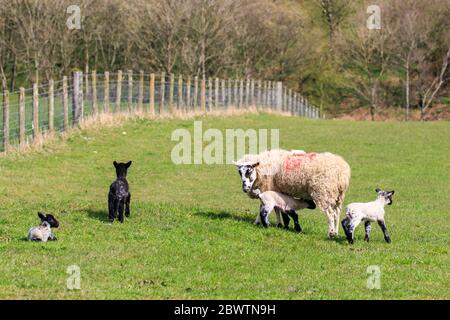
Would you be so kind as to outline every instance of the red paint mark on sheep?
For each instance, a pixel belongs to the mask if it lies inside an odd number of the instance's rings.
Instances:
[[[291,170],[298,169],[303,164],[305,160],[307,161],[312,160],[316,157],[317,153],[313,152],[312,153],[298,154],[294,154],[290,156],[287,157],[284,163],[284,172],[290,172]]]

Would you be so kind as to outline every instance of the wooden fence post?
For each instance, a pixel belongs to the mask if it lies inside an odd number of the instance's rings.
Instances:
[[[226,107],[226,82],[223,78],[223,80],[221,80],[221,91],[222,103],[223,107]]]
[[[214,95],[215,99],[214,104],[216,108],[217,109],[218,109],[219,103],[219,78],[216,77],[215,82]]]
[[[150,113],[153,117],[155,114],[155,75],[156,74],[152,73],[150,75],[150,79],[149,98],[149,107]]]
[[[26,144],[26,140],[25,119],[25,88],[21,87],[20,89],[19,100],[19,142],[20,146],[24,146]]]
[[[118,110],[120,113],[121,105],[121,101],[122,83],[122,72],[123,71],[119,70],[117,76],[116,95],[115,109],[116,113]]]
[[[194,112],[196,111],[198,107],[197,102],[198,104],[198,76],[195,76],[194,81],[194,91],[193,108]]]
[[[247,108],[249,107],[250,103],[250,79],[248,78],[246,79],[245,88],[245,104]]]
[[[213,90],[212,79],[210,78],[208,78],[208,111],[212,111],[213,97]]]
[[[38,87],[37,83],[33,83],[33,108],[32,112],[33,116],[33,138],[37,137],[39,133],[39,96]]]
[[[227,105],[227,109],[231,106],[232,102],[232,79],[228,79],[228,85],[227,96],[226,103],[227,101],[226,107]]]
[[[9,104],[9,91],[6,89],[4,89],[3,94],[3,148],[5,153],[9,151],[10,145],[10,138],[9,140],[10,135],[9,118],[10,118],[9,109],[10,105]]]
[[[181,74],[179,75],[178,84],[178,96],[177,107],[178,111],[181,111],[183,108],[183,79]]]
[[[49,132],[53,132],[54,130],[54,82],[52,78],[51,80],[49,80],[48,102],[48,128]]]
[[[69,113],[68,106],[69,102],[68,91],[68,80],[67,76],[63,76],[63,95],[62,99],[63,109],[63,130],[66,131],[68,130],[69,124]]]
[[[83,118],[83,85],[82,80],[83,82],[83,77],[82,72],[76,72],[74,73],[73,84],[73,94],[72,99],[73,103],[72,107],[73,117],[73,122],[74,124],[78,124]]]
[[[138,99],[138,111],[141,112],[143,111],[143,107],[144,89],[144,71],[140,70],[139,84]]]
[[[169,97],[169,112],[172,114],[174,110],[173,100],[174,98],[174,86],[175,78],[174,74],[171,74],[170,76],[170,80]]]
[[[188,76],[186,87],[186,101],[185,106],[186,112],[189,112],[191,108],[191,76]]]
[[[93,70],[91,75],[92,89],[92,112],[95,116],[98,112],[97,101],[97,81],[96,72],[97,71]]]
[[[132,112],[133,108],[133,104],[132,106],[133,100],[133,72],[132,70],[128,70],[128,92],[127,96],[128,104],[128,112]]]
[[[160,97],[161,99],[160,104],[159,111],[160,115],[163,111],[164,113],[165,95],[165,89],[166,83],[165,76],[165,72],[163,72],[161,73],[160,86]]]
[[[206,113],[206,81],[204,77],[201,81],[201,109],[202,113]]]
[[[103,108],[104,112],[109,112],[110,110],[109,99],[110,101],[110,89],[109,76],[109,72],[106,71],[104,74],[105,79],[104,82],[104,104]]]

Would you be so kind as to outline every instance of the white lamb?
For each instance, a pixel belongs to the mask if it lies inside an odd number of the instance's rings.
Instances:
[[[365,236],[364,240],[369,241],[371,228],[371,222],[377,222],[384,233],[384,238],[387,243],[391,242],[385,223],[385,212],[384,208],[386,204],[389,205],[393,204],[392,197],[395,191],[384,191],[378,188],[376,189],[377,195],[376,200],[368,203],[351,203],[346,208],[346,216],[342,221],[342,225],[349,243],[353,245],[354,239],[354,229],[363,221],[365,224]]]
[[[58,228],[59,223],[53,215],[49,214],[44,214],[39,211],[38,215],[41,220],[41,224],[39,226],[30,228],[28,234],[27,239],[30,241],[39,241],[46,242],[49,240],[53,241],[58,240],[52,232],[50,228]]]
[[[277,226],[280,227],[282,226],[280,216],[284,217],[283,218],[284,227],[287,229],[289,228],[290,216],[294,221],[294,227],[297,232],[301,232],[302,230],[298,220],[298,215],[295,211],[307,208],[310,209],[315,209],[316,207],[313,201],[300,199],[296,199],[281,193],[273,191],[267,191],[262,193],[258,189],[251,191],[257,194],[261,202],[260,208],[260,212],[268,212],[268,216],[274,210],[277,216]],[[255,224],[261,223],[261,215],[259,214],[255,220]]]

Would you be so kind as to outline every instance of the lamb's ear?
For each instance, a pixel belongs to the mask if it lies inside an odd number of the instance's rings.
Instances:
[[[250,166],[253,168],[254,168],[258,166],[259,166],[260,163],[258,162],[255,163]]]
[[[43,221],[47,220],[46,219],[46,218],[45,214],[44,214],[40,212],[38,212],[38,217]]]
[[[396,192],[393,190],[388,192],[391,196],[392,195]]]
[[[128,168],[131,166],[132,162],[133,161],[130,161],[125,164],[127,169]]]
[[[380,188],[376,188],[375,190],[378,194],[381,190]]]
[[[114,168],[115,166],[117,168],[118,163],[115,161],[113,161]]]

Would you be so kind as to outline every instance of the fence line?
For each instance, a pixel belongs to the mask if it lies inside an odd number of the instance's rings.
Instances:
[[[71,77],[64,76],[62,80],[56,81],[51,80],[47,83],[39,86],[35,84],[29,89],[22,88],[18,91],[9,93],[6,89],[1,96],[0,111],[0,152],[7,152],[13,146],[24,146],[44,132],[63,132],[76,125],[85,118],[101,113],[128,113],[137,111],[155,115],[198,112],[225,111],[231,108],[244,109],[254,106],[260,111],[270,111],[281,112],[296,116],[316,119],[320,118],[319,109],[313,106],[300,94],[284,86],[282,82],[266,81],[250,79],[230,79],[187,77],[163,72],[146,74],[142,71],[136,73],[131,70],[124,72],[120,70],[115,73],[106,72],[85,74],[76,71]]]

